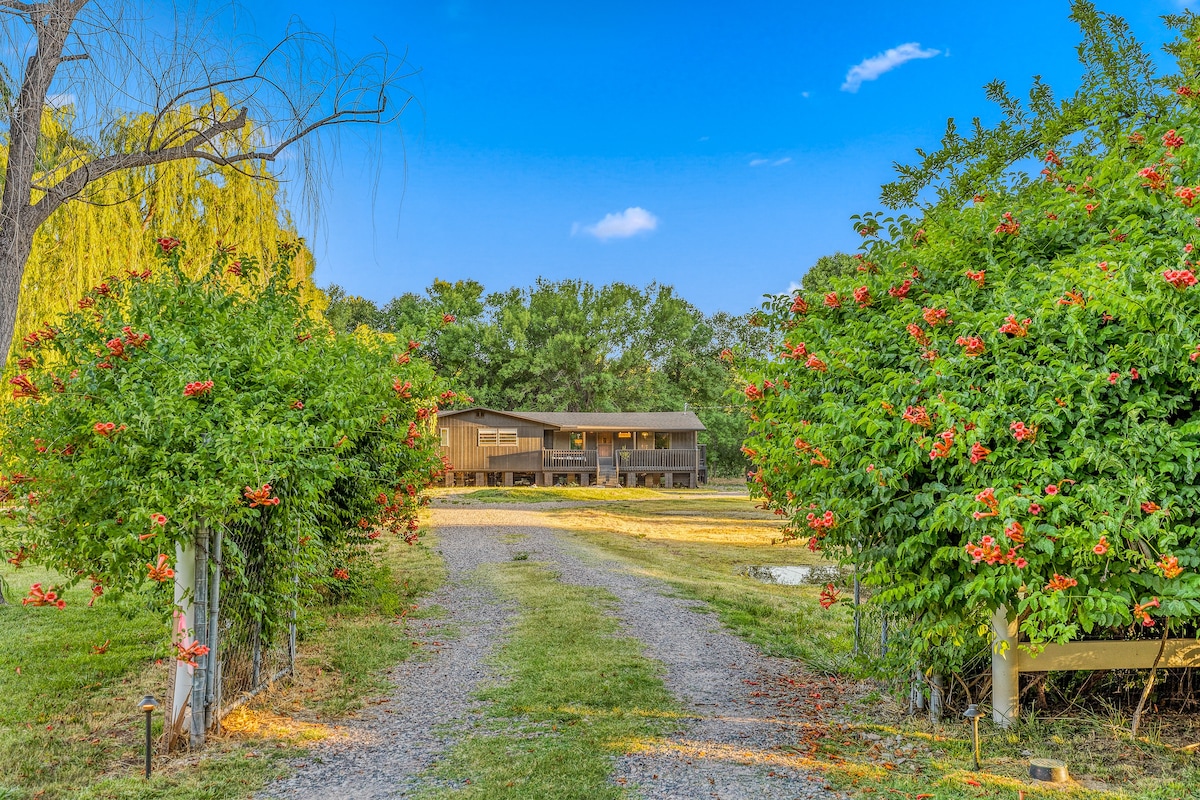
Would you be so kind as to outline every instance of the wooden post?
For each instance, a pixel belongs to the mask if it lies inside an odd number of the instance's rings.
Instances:
[[[196,577],[196,547],[193,539],[185,545],[177,543],[175,547],[175,574],[172,642],[186,645],[194,626],[194,608]],[[192,684],[192,670],[184,660],[172,659],[171,666],[173,677],[173,689],[167,721],[167,749],[171,748],[175,735],[184,730],[189,730],[187,713],[190,707]]]
[[[549,472],[543,472],[543,481],[542,486],[553,486],[553,473]]]
[[[503,472],[503,485],[506,487],[512,487],[514,483],[513,480],[513,472]]]
[[[664,475],[664,488],[669,489],[673,487],[673,473],[667,471]]]
[[[1017,625],[1016,619],[1009,622],[1006,607],[1000,606],[993,615],[992,697],[993,721],[1002,728],[1006,728],[1018,720],[1019,708],[1019,679]]]
[[[487,487],[487,473],[483,472],[475,472],[475,485],[478,487]]]
[[[444,484],[446,488],[453,487],[455,484],[454,471],[446,470],[444,477]]]

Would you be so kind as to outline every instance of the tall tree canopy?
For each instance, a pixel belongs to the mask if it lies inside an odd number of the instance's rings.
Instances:
[[[155,264],[153,241],[170,236],[188,242],[190,253],[211,253],[218,245],[233,246],[250,253],[267,254],[269,265],[277,262],[279,243],[295,244],[297,232],[282,204],[282,186],[264,175],[192,160],[171,162],[115,173],[99,180],[93,190],[98,202],[66,204],[55,211],[38,230],[23,281],[14,338],[15,350],[20,348],[20,339],[52,318],[72,310],[76,301],[111,275],[145,271]],[[311,254],[302,247],[294,258],[278,261],[289,265],[292,282],[303,283],[302,294],[307,302],[321,302],[319,291],[310,284],[314,264]],[[57,120],[69,111],[52,114],[46,121],[47,141],[58,141],[66,135]],[[193,277],[207,267],[203,258],[184,264]],[[146,114],[129,122],[129,129],[146,128],[151,119]],[[267,270],[257,278],[261,286],[271,277]]]
[[[338,329],[351,330],[362,324],[423,340],[426,356],[453,386],[479,403],[498,408],[552,411],[636,411],[695,410],[707,427],[711,470],[719,474],[743,474],[746,463],[740,450],[747,423],[740,404],[730,404],[723,396],[731,381],[730,365],[719,356],[726,349],[761,353],[765,342],[763,331],[750,325],[750,315],[705,315],[666,286],[652,284],[644,288],[618,283],[597,287],[584,281],[538,281],[533,287],[488,293],[478,281],[435,281],[423,295],[405,294],[380,307],[362,297],[348,296],[339,287],[331,287],[327,316]]]

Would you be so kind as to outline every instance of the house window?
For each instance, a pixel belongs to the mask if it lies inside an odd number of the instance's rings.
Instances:
[[[671,449],[671,433],[654,433],[655,449]]]
[[[440,445],[443,447],[450,447],[450,429],[444,427],[440,429]]]
[[[518,443],[518,429],[478,428],[478,446],[482,447],[491,446],[516,446]]]
[[[580,451],[584,449],[585,440],[583,432],[570,432],[570,449]]]

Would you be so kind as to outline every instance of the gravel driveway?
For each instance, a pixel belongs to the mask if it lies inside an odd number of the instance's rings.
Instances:
[[[509,562],[518,551],[555,569],[566,583],[604,588],[616,597],[623,633],[643,641],[646,655],[664,664],[666,686],[695,717],[684,721],[656,747],[616,758],[612,780],[649,800],[760,800],[805,800],[843,796],[825,788],[821,777],[794,767],[794,753],[780,748],[796,746],[813,717],[809,703],[815,687],[790,675],[788,662],[761,657],[752,646],[725,631],[702,604],[672,596],[670,587],[576,546],[537,505],[492,505],[435,507],[433,522],[449,574],[446,585],[427,600],[448,610],[446,619],[420,622],[425,642],[440,641],[428,659],[405,662],[392,673],[397,689],[386,702],[373,706],[346,726],[345,736],[319,746],[293,777],[275,784],[258,797],[321,800],[337,798],[399,798],[411,796],[422,783],[419,777],[460,734],[479,724],[481,711],[471,694],[492,676],[485,663],[503,637],[513,611],[472,574],[479,566]],[[438,635],[452,625],[459,635],[443,643]]]

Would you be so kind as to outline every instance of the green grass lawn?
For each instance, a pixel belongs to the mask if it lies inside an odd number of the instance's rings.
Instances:
[[[146,693],[165,698],[169,657],[169,627],[142,597],[105,598],[88,610],[89,591],[82,587],[66,592],[66,609],[22,607],[19,601],[36,581],[48,586],[58,580],[51,572],[0,565],[0,573],[10,586],[10,605],[0,608],[0,800],[118,800],[242,798],[282,771],[281,756],[295,754],[277,746],[283,741],[320,737],[320,727],[292,725],[279,709],[302,717],[328,719],[359,707],[366,696],[385,688],[382,670],[414,652],[404,626],[395,624],[398,615],[445,577],[440,559],[428,544],[410,548],[397,540],[386,543],[375,579],[357,602],[310,609],[302,618],[303,638],[296,680],[240,715],[236,735],[213,736],[203,759],[176,756],[156,758],[155,778],[148,782],[141,779],[143,717],[134,704]],[[161,731],[161,714],[155,721],[155,736]]]

